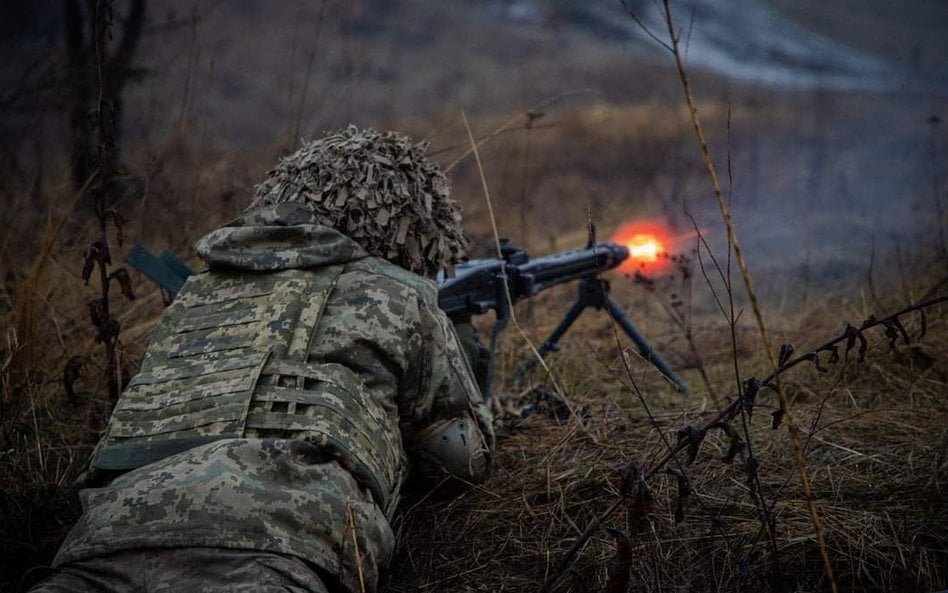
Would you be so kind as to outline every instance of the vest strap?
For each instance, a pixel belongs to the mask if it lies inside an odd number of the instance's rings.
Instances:
[[[215,441],[232,438],[229,434],[212,436],[187,437],[168,439],[161,439],[149,442],[118,443],[106,446],[98,450],[93,457],[92,464],[96,469],[124,471],[138,468],[171,456]]]

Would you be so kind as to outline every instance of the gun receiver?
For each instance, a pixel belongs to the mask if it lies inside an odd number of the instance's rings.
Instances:
[[[498,312],[498,318],[502,317],[508,304],[504,284],[505,275],[511,305],[554,286],[592,276],[616,267],[629,257],[629,250],[620,244],[602,243],[592,247],[531,259],[524,250],[504,244],[502,248],[503,259],[484,259],[472,260],[456,266],[454,278],[445,279],[439,283],[439,306],[453,319],[463,319],[475,315],[483,314],[492,309]]]
[[[502,241],[501,248],[502,259],[482,259],[469,261],[456,267],[456,277],[439,281],[439,306],[456,322],[494,310],[498,320],[491,333],[489,348],[492,353],[498,337],[510,320],[510,306],[556,285],[579,280],[578,298],[567,312],[564,318],[537,351],[542,356],[558,349],[558,342],[586,308],[604,309],[637,346],[642,356],[654,366],[683,393],[688,393],[688,387],[655,352],[609,293],[609,283],[597,275],[618,266],[631,255],[625,246],[609,243],[591,244],[587,248],[550,255],[531,260],[526,252]]]

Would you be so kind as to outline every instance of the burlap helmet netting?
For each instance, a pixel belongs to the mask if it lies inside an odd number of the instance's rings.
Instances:
[[[265,181],[255,187],[254,198],[248,210],[279,203],[300,202],[312,208],[321,224],[336,229],[359,243],[371,254],[383,258],[420,275],[432,277],[442,268],[448,269],[463,257],[467,243],[461,228],[460,207],[449,196],[449,183],[439,167],[425,157],[426,143],[413,143],[409,137],[393,132],[384,133],[350,126],[344,130],[329,133],[321,139],[307,143],[291,155],[282,159]]]

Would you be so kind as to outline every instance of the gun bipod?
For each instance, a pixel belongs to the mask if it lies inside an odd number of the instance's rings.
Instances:
[[[538,349],[538,353],[542,356],[559,349],[558,342],[585,310],[590,307],[599,310],[605,310],[615,322],[639,349],[640,354],[676,386],[679,392],[686,394],[691,393],[686,385],[658,354],[654,350],[634,325],[620,305],[611,297],[609,281],[592,275],[579,281],[577,299],[570,307],[562,320]],[[536,361],[532,360],[523,364],[514,375],[514,380],[518,382],[535,366]]]

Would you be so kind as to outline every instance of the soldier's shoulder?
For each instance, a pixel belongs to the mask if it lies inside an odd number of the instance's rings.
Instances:
[[[345,273],[350,274],[361,275],[376,282],[387,283],[403,288],[407,288],[418,294],[424,302],[436,304],[438,291],[435,282],[413,273],[384,259],[370,256],[351,263],[347,266]]]

